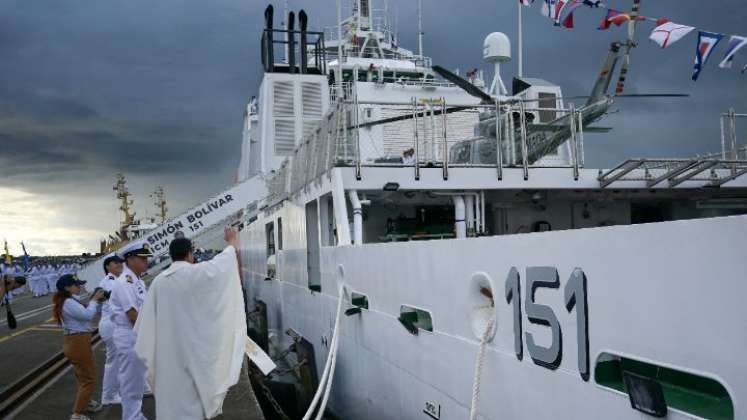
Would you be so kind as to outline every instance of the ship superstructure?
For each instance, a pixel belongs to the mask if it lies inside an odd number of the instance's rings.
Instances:
[[[377,26],[369,2],[359,1],[352,6],[353,15],[325,33],[304,33],[306,14],[299,30],[272,30],[272,10],[267,12],[262,54],[266,71],[258,99],[249,106],[242,166],[245,174],[266,177],[267,196],[253,203],[242,237],[242,264],[252,328],[262,346],[285,356],[289,365],[313,361],[300,386],[307,405],[317,383],[332,382],[327,409],[343,419],[470,418],[471,410],[482,418],[640,418],[642,412],[668,412],[669,418],[740,418],[746,385],[745,364],[728,349],[747,344],[735,321],[747,315],[735,294],[745,292],[746,262],[738,245],[747,230],[747,164],[735,143],[720,155],[677,159],[631,159],[612,169],[590,169],[584,163],[584,132],[607,132],[595,125],[616,98],[607,92],[624,43],[613,44],[589,99],[580,105],[565,102],[559,86],[539,78],[516,78],[508,91],[500,76],[500,66],[511,58],[507,36],[494,33],[486,39],[484,59],[496,66],[494,81],[487,85],[479,71],[461,77],[398,45],[396,37],[384,24]],[[723,335],[714,324],[731,332]]]
[[[391,24],[368,1],[355,0],[337,26],[320,32],[309,31],[305,12],[287,14],[282,29],[275,29],[273,7],[266,9],[261,50],[264,77],[258,93],[246,109],[237,186],[148,233],[161,253],[177,230],[198,240],[226,220],[242,226],[241,266],[252,338],[297,375],[297,408],[301,414],[315,401],[341,419],[475,419],[640,418],[650,415],[671,418],[745,418],[747,366],[737,350],[747,345],[743,329],[747,266],[742,243],[747,232],[747,156],[734,122],[745,115],[731,111],[722,116],[722,152],[712,155],[675,158],[632,158],[611,169],[589,168],[584,159],[584,133],[610,131],[597,125],[620,94],[609,92],[619,61],[627,75],[633,39],[612,43],[588,97],[576,105],[554,82],[521,76],[506,85],[500,71],[511,59],[510,38],[498,32],[487,36],[482,58],[495,69],[490,83],[479,70],[451,71],[400,45]]]

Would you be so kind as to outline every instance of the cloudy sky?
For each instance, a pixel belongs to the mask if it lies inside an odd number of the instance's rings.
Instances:
[[[22,239],[34,255],[97,251],[99,239],[116,228],[120,219],[112,188],[117,172],[126,174],[139,216],[153,215],[156,211],[148,195],[158,185],[165,187],[172,215],[212,195],[232,182],[240,151],[242,114],[246,100],[255,94],[261,78],[258,44],[266,0],[124,0],[0,0],[0,238],[7,238],[13,254],[19,253]],[[604,124],[615,127],[613,134],[587,139],[587,166],[610,166],[629,156],[685,156],[719,149],[718,114],[732,106],[747,112],[747,75],[716,68],[723,44],[697,84],[690,81],[696,38],[694,34],[663,52],[645,38],[653,27],[646,22],[639,37],[641,46],[634,53],[628,93],[679,92],[692,94],[687,100],[622,100]],[[555,28],[539,14],[539,3],[525,14],[526,73],[561,84],[566,95],[587,94],[610,42],[624,34],[620,28],[601,33],[595,29],[605,12],[583,9],[576,13],[576,30]],[[424,0],[425,50],[437,63],[452,68],[488,67],[480,63],[482,41],[488,32],[503,31],[514,37],[516,30],[516,0]],[[747,14],[740,0],[644,0],[644,15],[667,18],[707,30],[747,35]],[[390,0],[391,9],[397,11],[401,44],[416,50],[416,0]],[[334,24],[334,0],[289,0],[292,9],[306,8],[315,29]],[[629,8],[631,0],[607,0],[610,7]],[[747,50],[735,61],[740,69],[747,61]],[[506,68],[504,77],[508,83],[514,68]],[[281,10],[283,2],[272,2]]]

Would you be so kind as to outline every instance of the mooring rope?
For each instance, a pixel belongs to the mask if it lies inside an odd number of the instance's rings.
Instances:
[[[330,343],[330,351],[328,355],[319,385],[313,399],[302,420],[310,420],[310,419],[320,400],[322,398],[315,420],[321,420],[330,394],[333,376],[334,374],[339,344],[340,329],[342,310],[344,299],[345,286],[341,285],[338,291],[339,296],[335,322],[333,332],[333,337]]]
[[[477,416],[479,401],[481,376],[486,347],[495,321],[495,317],[491,317],[482,335],[479,349],[475,363],[474,378],[472,390],[472,394],[470,414],[469,420],[476,420]]]

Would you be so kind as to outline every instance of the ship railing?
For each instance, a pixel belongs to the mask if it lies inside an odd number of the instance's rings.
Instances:
[[[270,181],[271,188],[269,196],[265,201],[266,206],[281,200],[289,195],[294,194],[321,177],[333,167],[346,162],[352,162],[352,158],[356,153],[352,148],[351,142],[342,140],[349,137],[346,127],[349,112],[343,107],[344,101],[335,101],[331,110],[323,118],[318,125],[310,129],[294,150],[291,156],[284,161],[281,167]]]
[[[670,187],[677,186],[687,181],[697,181],[704,186],[719,187],[747,174],[747,145],[742,146],[738,145],[737,126],[738,120],[747,118],[747,114],[740,114],[731,109],[720,116],[721,139],[721,152],[694,156],[689,158],[646,159],[640,158],[627,160],[610,170],[600,173],[599,177],[600,187],[605,188],[616,182],[629,181],[645,182],[647,187],[653,187],[662,184],[665,180]]]
[[[718,187],[743,176],[747,174],[747,159],[735,159],[703,158],[696,158],[676,159],[678,158],[656,159],[640,158],[627,160],[612,169],[600,173],[598,179],[601,187],[605,188],[617,182],[629,181],[644,182],[647,188],[659,186],[666,181],[669,187],[675,187],[687,181],[699,181],[703,186]]]
[[[320,32],[273,29],[264,29],[261,40],[262,62],[265,72],[271,73],[276,72],[322,74],[326,74],[327,59],[324,33]]]
[[[420,68],[432,68],[432,60],[430,57],[413,54],[409,51],[404,53],[399,51],[386,48],[369,47],[363,48],[353,45],[352,46],[346,45],[342,55],[342,62],[347,63],[349,58],[364,58],[383,59],[399,61],[406,61],[411,63]],[[335,61],[338,57],[338,51],[334,48],[328,48],[325,53],[328,61]],[[310,53],[314,51],[310,49]]]
[[[342,91],[342,100],[347,100],[353,97],[353,82],[343,82],[341,87],[343,88],[341,90],[339,84],[330,85],[329,90],[330,102],[333,103],[338,101],[340,91]]]
[[[694,156],[703,159],[721,159],[726,158],[728,159],[730,155],[733,155],[733,152],[725,151],[720,152],[698,155]],[[737,160],[747,160],[747,145],[736,148],[736,156]]]
[[[583,128],[584,108],[559,108],[527,107],[524,102],[484,104],[447,104],[443,98],[412,100],[408,102],[360,101],[354,85],[343,86],[344,98],[335,98],[332,107],[317,126],[309,130],[291,155],[269,181],[269,195],[264,205],[271,205],[305,188],[336,167],[354,167],[356,178],[363,179],[365,167],[412,167],[414,179],[420,179],[422,168],[441,168],[444,180],[448,180],[450,169],[457,167],[495,168],[497,179],[502,180],[504,168],[521,168],[526,181],[534,168],[569,168],[577,181],[583,164]],[[732,158],[724,159],[714,156],[702,156],[684,159],[630,159],[610,170],[599,172],[598,181],[602,189],[618,182],[632,181],[643,182],[648,187],[677,186],[689,181],[699,181],[702,186],[718,187],[747,174],[747,147],[733,148]],[[482,136],[461,138],[450,135],[452,121],[448,117],[461,113],[480,120]],[[535,133],[567,130],[562,139],[568,148],[570,165],[549,163],[538,158],[561,145]],[[374,128],[381,134],[389,129],[397,132],[399,142],[385,144],[387,139],[370,135]],[[551,122],[529,123],[526,116],[550,112],[557,117]],[[391,111],[386,117],[376,119],[366,113],[370,106]],[[405,158],[402,153],[411,148],[413,156]]]
[[[334,167],[354,167],[357,179],[363,179],[363,167],[411,167],[415,179],[419,179],[423,168],[441,168],[444,180],[448,180],[450,168],[459,167],[495,168],[497,178],[502,180],[504,167],[522,168],[525,179],[529,179],[531,168],[559,167],[571,169],[576,180],[583,163],[583,148],[582,109],[528,108],[522,102],[486,104],[449,104],[442,98],[412,100],[408,103],[360,101],[354,86],[343,86],[344,99],[340,100],[335,95],[332,107],[317,126],[309,130],[289,157],[269,181],[269,194],[265,204],[269,205],[299,191],[319,178]],[[528,135],[526,115],[538,111],[571,114],[570,137],[571,164],[530,163],[533,159],[533,153],[557,146],[544,144]],[[463,115],[462,125],[477,123],[482,115],[483,124],[492,117],[493,131],[488,127],[485,135],[475,137],[450,135],[451,116]],[[372,106],[390,111],[384,122],[365,113]],[[398,142],[387,143],[385,138],[370,135],[374,128],[380,133],[395,132]],[[461,156],[459,147],[469,146],[468,157]],[[411,157],[402,154],[412,148]],[[549,126],[551,130],[563,128]]]
[[[345,103],[350,122],[347,128],[350,134],[342,137],[341,141],[345,144],[344,150],[352,150],[355,154],[336,161],[355,165],[357,178],[361,178],[361,166],[413,166],[415,179],[419,179],[421,167],[442,167],[444,179],[448,179],[448,167],[495,167],[498,179],[502,179],[504,167],[519,167],[523,169],[524,179],[528,181],[530,169],[536,167],[556,167],[571,168],[574,178],[578,180],[583,161],[583,108],[528,108],[521,102],[487,104],[449,105],[443,98],[412,100],[408,105],[400,102],[359,101],[355,89],[352,98]],[[474,123],[483,115],[490,120],[492,112],[492,127],[482,128],[489,134],[475,137],[456,137],[450,133],[450,115],[469,112],[475,116]],[[558,142],[556,137],[529,135],[527,115],[549,112],[556,117],[547,124],[531,124],[534,132],[554,132],[566,130],[568,135]],[[399,130],[396,137],[405,141],[389,142],[385,139],[378,144],[368,133],[371,127],[383,126],[382,132],[387,133],[387,126],[394,126],[394,131]],[[549,155],[567,142],[569,151],[569,164],[548,163],[539,158]],[[361,112],[370,106],[395,112],[394,116],[373,121],[369,115],[361,119]],[[411,150],[413,156],[406,156],[403,152]],[[362,129],[367,136],[361,136]],[[496,121],[495,114],[501,115]]]
[[[742,113],[738,113],[733,109],[729,109],[728,112],[722,114],[720,119],[721,137],[721,158],[725,159],[729,158],[738,160],[740,149],[738,145],[737,124],[740,119],[747,119],[747,114]],[[742,151],[747,154],[747,146],[741,148]]]
[[[343,81],[346,86],[354,82],[369,82],[383,84],[391,84],[399,86],[408,86],[424,88],[452,87],[457,86],[452,83],[428,77],[418,76],[411,74],[399,72],[382,68],[369,69],[357,66],[353,68],[353,72],[346,71],[343,77]],[[338,89],[336,84],[330,85],[330,91]],[[334,93],[332,97],[337,97]]]

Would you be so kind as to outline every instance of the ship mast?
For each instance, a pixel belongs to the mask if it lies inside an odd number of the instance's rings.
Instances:
[[[422,15],[422,0],[418,0],[418,32],[419,52],[419,56],[423,58],[423,40],[424,32],[423,34]]]
[[[168,210],[164,190],[162,186],[158,186],[155,191],[149,196],[154,199],[154,204],[158,211],[158,216],[160,219],[160,224],[166,223],[167,215]]]
[[[117,192],[117,197],[120,201],[120,209],[123,213],[123,219],[120,225],[120,237],[123,241],[127,239],[127,227],[135,223],[135,213],[131,209],[134,200],[130,199],[131,195],[126,186],[126,180],[123,174],[117,174],[117,182],[112,189]]]
[[[523,78],[523,10],[523,6],[522,2],[517,2],[518,8],[518,26],[517,24],[518,32],[518,44],[517,48],[518,52],[518,69],[517,73],[519,78]]]

